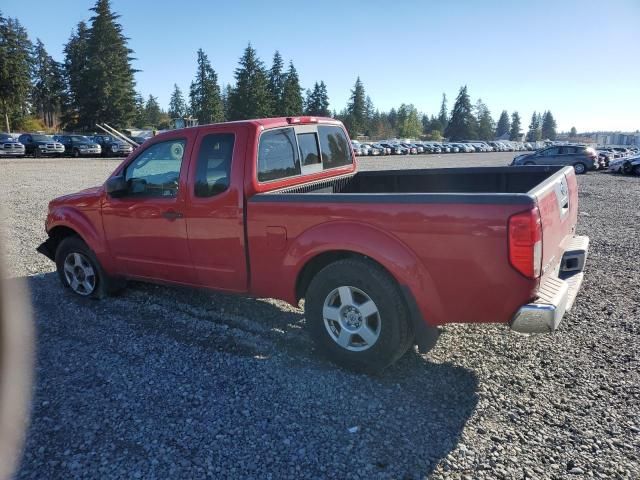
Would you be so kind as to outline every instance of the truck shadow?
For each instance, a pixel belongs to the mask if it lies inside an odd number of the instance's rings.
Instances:
[[[348,478],[364,475],[371,478],[421,478],[430,474],[457,443],[477,404],[478,379],[473,371],[448,363],[436,363],[412,350],[381,376],[359,375],[336,367],[317,356],[304,330],[303,312],[279,302],[169,287],[133,283],[122,294],[99,301],[76,297],[62,290],[55,273],[28,277],[37,336],[37,379],[33,402],[32,419],[21,470],[39,478],[68,478],[81,471],[84,477],[109,477],[97,466],[135,464],[144,477],[162,477],[163,468],[172,465],[172,477],[196,477],[225,472],[233,465],[243,465],[237,476],[293,475],[297,478]]]

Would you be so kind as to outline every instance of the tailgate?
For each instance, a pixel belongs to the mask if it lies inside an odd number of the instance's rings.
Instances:
[[[531,191],[529,193],[535,197],[539,208],[542,225],[542,270],[541,281],[550,274],[557,274],[566,244],[574,233],[577,221],[578,203],[577,183],[575,173],[572,167],[566,167],[550,177]]]

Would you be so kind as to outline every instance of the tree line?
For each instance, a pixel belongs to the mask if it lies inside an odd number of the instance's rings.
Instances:
[[[112,11],[109,0],[96,0],[89,22],[80,21],[64,47],[64,60],[58,63],[48,54],[44,45],[38,38],[34,45],[19,20],[0,16],[0,110],[5,118],[6,128],[29,130],[44,129],[93,130],[96,123],[109,123],[117,128],[136,127],[169,128],[173,118],[194,117],[202,124],[241,119],[296,115],[333,116],[343,121],[352,136],[425,138],[435,140],[490,139],[508,134],[511,139],[521,139],[521,120],[518,112],[502,112],[496,125],[487,106],[480,99],[472,106],[466,85],[461,88],[450,113],[444,93],[438,115],[422,115],[413,104],[403,104],[386,112],[376,109],[360,78],[356,80],[346,107],[340,111],[330,111],[326,84],[321,79],[306,91],[301,87],[298,73],[292,61],[286,64],[278,50],[274,53],[270,68],[264,64],[251,44],[246,47],[234,73],[235,84],[221,87],[217,74],[204,50],[200,48],[196,54],[195,76],[186,93],[175,83],[166,112],[153,94],[145,97],[136,90],[133,52],[129,47],[117,14]],[[556,139],[556,124],[550,111],[533,113],[526,140]]]

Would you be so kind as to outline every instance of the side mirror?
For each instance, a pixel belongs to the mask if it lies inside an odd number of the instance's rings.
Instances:
[[[106,193],[113,197],[118,197],[124,195],[128,190],[128,184],[123,176],[117,176],[110,178],[106,181],[105,186]]]

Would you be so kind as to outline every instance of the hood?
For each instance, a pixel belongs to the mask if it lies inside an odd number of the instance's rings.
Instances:
[[[99,186],[88,188],[75,193],[64,195],[56,198],[49,203],[49,208],[60,206],[70,206],[90,208],[97,205],[104,191],[104,186]]]

